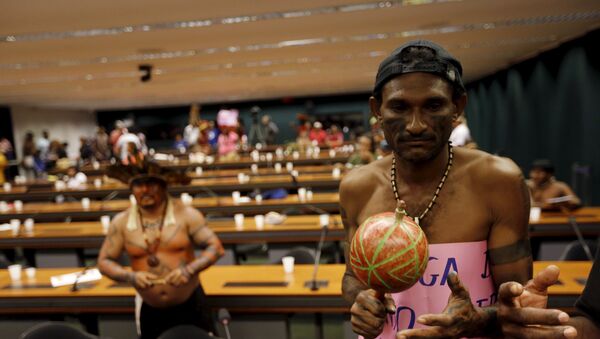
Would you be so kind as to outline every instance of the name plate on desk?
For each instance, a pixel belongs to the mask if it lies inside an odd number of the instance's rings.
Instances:
[[[283,281],[261,282],[250,282],[252,281],[237,282],[233,281],[235,282],[227,282],[222,286],[227,287],[280,287],[286,287],[288,286],[288,282]]]
[[[55,276],[50,278],[52,286],[55,287],[68,285],[72,285],[76,282],[78,283],[82,283],[100,280],[102,276],[98,269],[90,269],[88,270]]]

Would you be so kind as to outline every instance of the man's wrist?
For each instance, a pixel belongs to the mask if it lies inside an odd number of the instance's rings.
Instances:
[[[481,320],[478,333],[475,333],[475,335],[491,337],[501,337],[501,330],[497,320],[497,307],[493,306],[483,307],[484,308],[477,307],[475,308]]]

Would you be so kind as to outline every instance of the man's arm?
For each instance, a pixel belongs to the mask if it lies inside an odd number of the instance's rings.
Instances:
[[[101,273],[116,281],[134,283],[135,278],[134,273],[125,269],[117,262],[123,252],[124,246],[124,239],[122,231],[118,225],[118,220],[122,218],[122,214],[113,219],[109,227],[109,229],[99,253],[98,260],[98,267]]]
[[[224,250],[219,239],[210,228],[206,226],[205,220],[202,214],[192,207],[185,207],[184,212],[184,216],[187,232],[189,237],[195,246],[197,246],[203,250],[200,256],[189,263],[182,262],[180,267],[170,272],[165,278],[166,282],[175,286],[179,286],[187,283],[200,272],[213,264],[224,254]]]

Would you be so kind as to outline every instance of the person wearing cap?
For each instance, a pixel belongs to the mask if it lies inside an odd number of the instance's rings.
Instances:
[[[206,304],[204,293],[198,278],[198,273],[215,263],[224,252],[221,242],[207,225],[203,215],[192,207],[184,205],[179,199],[172,199],[167,192],[167,184],[184,184],[190,181],[188,177],[171,172],[153,163],[146,162],[135,166],[114,165],[107,170],[107,175],[129,183],[135,201],[130,207],[113,218],[98,257],[98,267],[103,274],[116,281],[132,284],[141,300],[141,306],[136,313],[136,319],[141,338],[156,338],[167,329],[179,325],[194,325],[210,332],[214,332],[210,311]],[[118,263],[123,252],[127,253],[131,261],[131,271]],[[200,256],[195,258],[194,247],[202,249]]]
[[[313,123],[313,127],[310,131],[309,134],[309,138],[311,142],[315,142],[315,141],[320,145],[326,144],[325,143],[327,139],[327,134],[323,128],[322,122],[316,121]]]
[[[581,201],[569,186],[568,184],[557,180],[554,176],[554,167],[550,161],[546,159],[538,159],[533,162],[529,174],[530,179],[527,181],[531,194],[532,206],[540,207],[544,210],[574,209],[581,206]]]
[[[395,50],[379,66],[372,95],[369,100],[371,112],[378,120],[392,154],[353,170],[340,183],[340,210],[346,232],[347,250],[356,230],[368,217],[381,213],[394,211],[402,200],[406,203],[406,211],[423,229],[429,241],[429,261],[423,276],[409,289],[400,293],[384,294],[369,288],[358,280],[348,264],[342,283],[343,296],[351,305],[351,320],[353,331],[366,338],[452,338],[500,335],[500,327],[496,320],[497,286],[507,281],[527,282],[532,276],[532,259],[528,234],[529,192],[520,169],[511,160],[476,150],[451,146],[449,139],[454,123],[463,113],[467,100],[466,92],[462,80],[462,65],[442,47],[432,42],[420,40],[408,42]],[[521,298],[520,303],[527,306],[530,301]],[[535,295],[534,301],[545,297]],[[346,250],[346,263],[350,261]]]

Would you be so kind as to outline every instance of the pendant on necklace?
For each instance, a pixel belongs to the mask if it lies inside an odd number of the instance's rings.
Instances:
[[[160,261],[156,255],[154,254],[150,254],[147,259],[147,262],[150,267],[155,267],[159,265]]]

